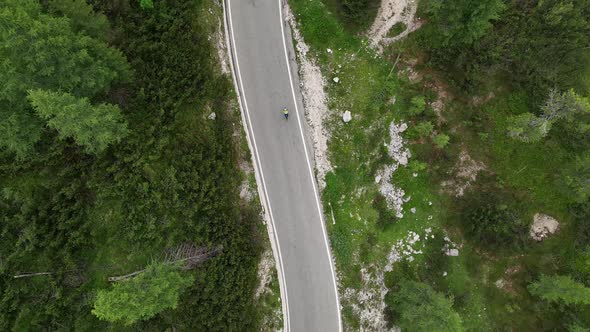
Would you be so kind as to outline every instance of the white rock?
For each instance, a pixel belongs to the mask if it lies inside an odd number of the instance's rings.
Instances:
[[[337,83],[340,81],[339,77],[334,77],[333,80],[336,84]]]
[[[410,262],[414,261],[414,257],[413,256],[409,256],[407,259],[408,262]]]
[[[377,175],[375,178],[375,183],[379,183],[381,180],[381,175]]]
[[[427,234],[432,232],[432,228],[428,227],[430,228],[426,228],[425,231]]]
[[[430,200],[428,203],[429,207],[430,206],[433,204]]]
[[[432,214],[431,216],[430,214],[428,217],[428,220],[432,220],[433,218]]]
[[[446,250],[445,254],[448,256],[452,256],[454,257],[459,256],[459,250],[457,249],[449,249],[447,250]]]
[[[398,132],[401,133],[405,132],[407,130],[408,126],[406,123],[402,123],[398,128]]]
[[[442,276],[445,277],[447,276],[447,272],[445,272],[447,271],[443,272]]]
[[[416,213],[416,208],[414,207],[410,209],[411,213]]]
[[[534,221],[530,229],[530,237],[537,241],[541,241],[558,230],[559,226],[559,222],[552,217],[544,214],[538,213],[534,215]]]
[[[413,177],[417,177],[418,175],[418,173],[413,173],[413,175],[412,173]]]
[[[327,53],[332,54],[333,53],[332,49],[328,48],[327,47],[327,51],[326,49]]]
[[[345,111],[343,114],[342,118],[345,123],[347,123],[351,121],[352,117],[352,116],[350,111]]]
[[[210,120],[215,120],[216,118],[216,114],[217,113],[213,112],[212,113],[211,112],[207,118]]]

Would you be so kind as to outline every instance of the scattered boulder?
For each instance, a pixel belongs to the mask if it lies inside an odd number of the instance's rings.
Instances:
[[[211,112],[207,118],[210,120],[215,120],[216,118],[216,114],[217,113],[213,112],[212,113]]]
[[[339,79],[340,81],[339,77],[334,77],[333,80],[335,83],[339,83]]]
[[[350,111],[346,111],[344,112],[342,117],[344,122],[347,123],[351,121],[352,117],[351,113]]]
[[[530,231],[530,235],[534,240],[539,241],[543,241],[547,237],[557,231],[559,227],[559,222],[552,217],[544,214],[538,213],[534,215],[534,220],[531,226]]]
[[[406,131],[408,127],[409,126],[405,123],[401,123],[397,130],[398,133],[402,133]]]
[[[459,250],[457,249],[447,249],[445,253],[448,256],[452,256],[454,257],[459,256]]]

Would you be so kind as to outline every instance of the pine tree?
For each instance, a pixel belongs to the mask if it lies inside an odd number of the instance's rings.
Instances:
[[[28,93],[31,104],[39,116],[46,121],[48,126],[58,131],[61,139],[71,138],[84,147],[87,153],[95,154],[103,151],[111,144],[120,141],[127,133],[127,126],[117,105],[103,104],[92,106],[87,98],[77,98],[70,94],[40,90],[33,90]]]
[[[145,271],[130,279],[115,283],[110,290],[99,290],[94,305],[92,313],[102,320],[113,322],[120,322],[126,325],[131,325],[137,321],[151,318],[163,310],[177,307],[180,294],[193,283],[194,277],[181,274],[175,266],[163,263],[152,263]]]
[[[4,0],[0,4],[0,57],[2,64],[0,75],[0,122],[4,130],[0,130],[0,148],[6,149],[20,156],[25,156],[31,152],[35,143],[40,138],[44,126],[35,116],[27,100],[27,90],[40,89],[68,92],[77,97],[93,97],[98,93],[106,90],[115,82],[127,79],[130,75],[129,67],[123,55],[117,50],[108,46],[105,42],[74,31],[70,19],[66,17],[53,17],[42,12],[40,4],[34,0]]]
[[[538,281],[531,284],[528,287],[529,292],[533,295],[538,296],[544,300],[551,302],[561,302],[567,304],[590,304],[590,289],[584,285],[575,281],[569,276],[547,276],[543,275]]]
[[[395,293],[387,295],[386,301],[390,309],[395,312],[398,318],[395,323],[404,331],[421,331],[428,332],[432,331],[449,332],[456,332],[463,331],[462,322],[460,316],[452,309],[453,301],[442,294],[434,291],[431,287],[423,283],[405,280],[400,283],[400,290]]]

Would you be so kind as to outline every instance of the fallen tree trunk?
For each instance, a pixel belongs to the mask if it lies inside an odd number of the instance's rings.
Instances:
[[[209,251],[200,251],[198,254],[191,256],[165,262],[165,264],[174,265],[174,264],[185,263],[181,268],[185,270],[191,269],[210,258],[215,256],[222,250],[221,246]],[[134,277],[146,271],[146,269],[142,269],[125,275],[109,277],[108,280],[110,282],[116,282],[126,280],[130,278]]]

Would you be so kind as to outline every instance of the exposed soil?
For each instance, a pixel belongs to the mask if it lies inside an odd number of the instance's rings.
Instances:
[[[383,46],[404,38],[410,33],[421,27],[421,22],[415,19],[417,4],[417,0],[382,0],[381,5],[378,11],[377,16],[368,33],[371,47],[375,48],[380,54],[383,50]],[[387,37],[389,30],[398,23],[403,23],[407,29],[393,37]]]

